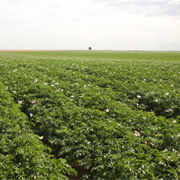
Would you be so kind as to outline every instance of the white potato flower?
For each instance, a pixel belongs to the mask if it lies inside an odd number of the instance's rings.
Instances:
[[[43,138],[43,136],[39,137],[39,140],[42,140]]]
[[[19,104],[22,104],[22,101],[18,101]]]
[[[134,131],[134,135],[137,137],[141,135],[140,134],[138,131]]]

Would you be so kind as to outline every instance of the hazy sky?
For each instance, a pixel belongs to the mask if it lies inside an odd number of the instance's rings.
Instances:
[[[0,0],[0,49],[79,49],[86,50],[90,46],[95,50],[180,50],[180,0]]]

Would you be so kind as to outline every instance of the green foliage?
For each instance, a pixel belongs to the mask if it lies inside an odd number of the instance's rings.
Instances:
[[[4,86],[0,82],[0,144],[0,179],[22,179],[26,178],[35,179],[47,179],[45,178],[52,179],[65,179],[67,173],[72,174],[76,174],[76,172],[68,165],[64,159],[57,159],[53,158],[53,156],[49,154],[52,150],[49,148],[43,145],[41,141],[39,140],[39,136],[33,134],[32,130],[30,129],[31,123],[27,121],[27,116],[19,110],[19,105],[14,103],[12,98],[11,98],[9,93],[6,91]]]
[[[180,74],[179,53],[153,53],[97,52],[93,53],[87,52],[58,52],[54,53],[14,53],[14,59],[10,58],[12,54],[2,53],[0,67],[1,94],[0,139],[0,157],[1,161],[0,168],[0,178],[8,179],[28,177],[34,179],[38,177],[53,179],[66,177],[70,174],[76,174],[75,168],[78,172],[85,171],[81,178],[104,179],[180,179],[180,133],[180,96]]]

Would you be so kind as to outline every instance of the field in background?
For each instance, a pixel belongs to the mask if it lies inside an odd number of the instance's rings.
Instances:
[[[180,52],[147,52],[99,51],[57,51],[55,52],[0,52],[0,85],[1,89],[0,100],[0,143],[0,178],[19,179],[23,177],[34,179],[38,177],[47,178],[61,178],[110,179],[176,178],[180,178],[180,164],[179,160],[180,154],[180,95]]]
[[[69,57],[74,58],[72,57],[90,58],[95,58],[108,59],[127,60],[139,60],[158,61],[163,61],[180,62],[180,52],[173,51],[167,52],[169,51],[163,52],[159,51],[99,51],[74,51],[64,50],[44,51],[31,51],[19,50],[19,52],[16,50],[12,51],[4,50],[5,51],[0,51],[1,54],[6,54],[14,56],[24,56],[22,55],[29,56],[50,57]]]

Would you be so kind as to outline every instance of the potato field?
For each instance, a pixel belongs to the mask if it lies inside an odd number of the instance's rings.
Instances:
[[[101,180],[118,179],[180,179],[180,52],[150,52],[92,51],[59,51],[55,52],[0,52],[0,179],[97,179]]]

